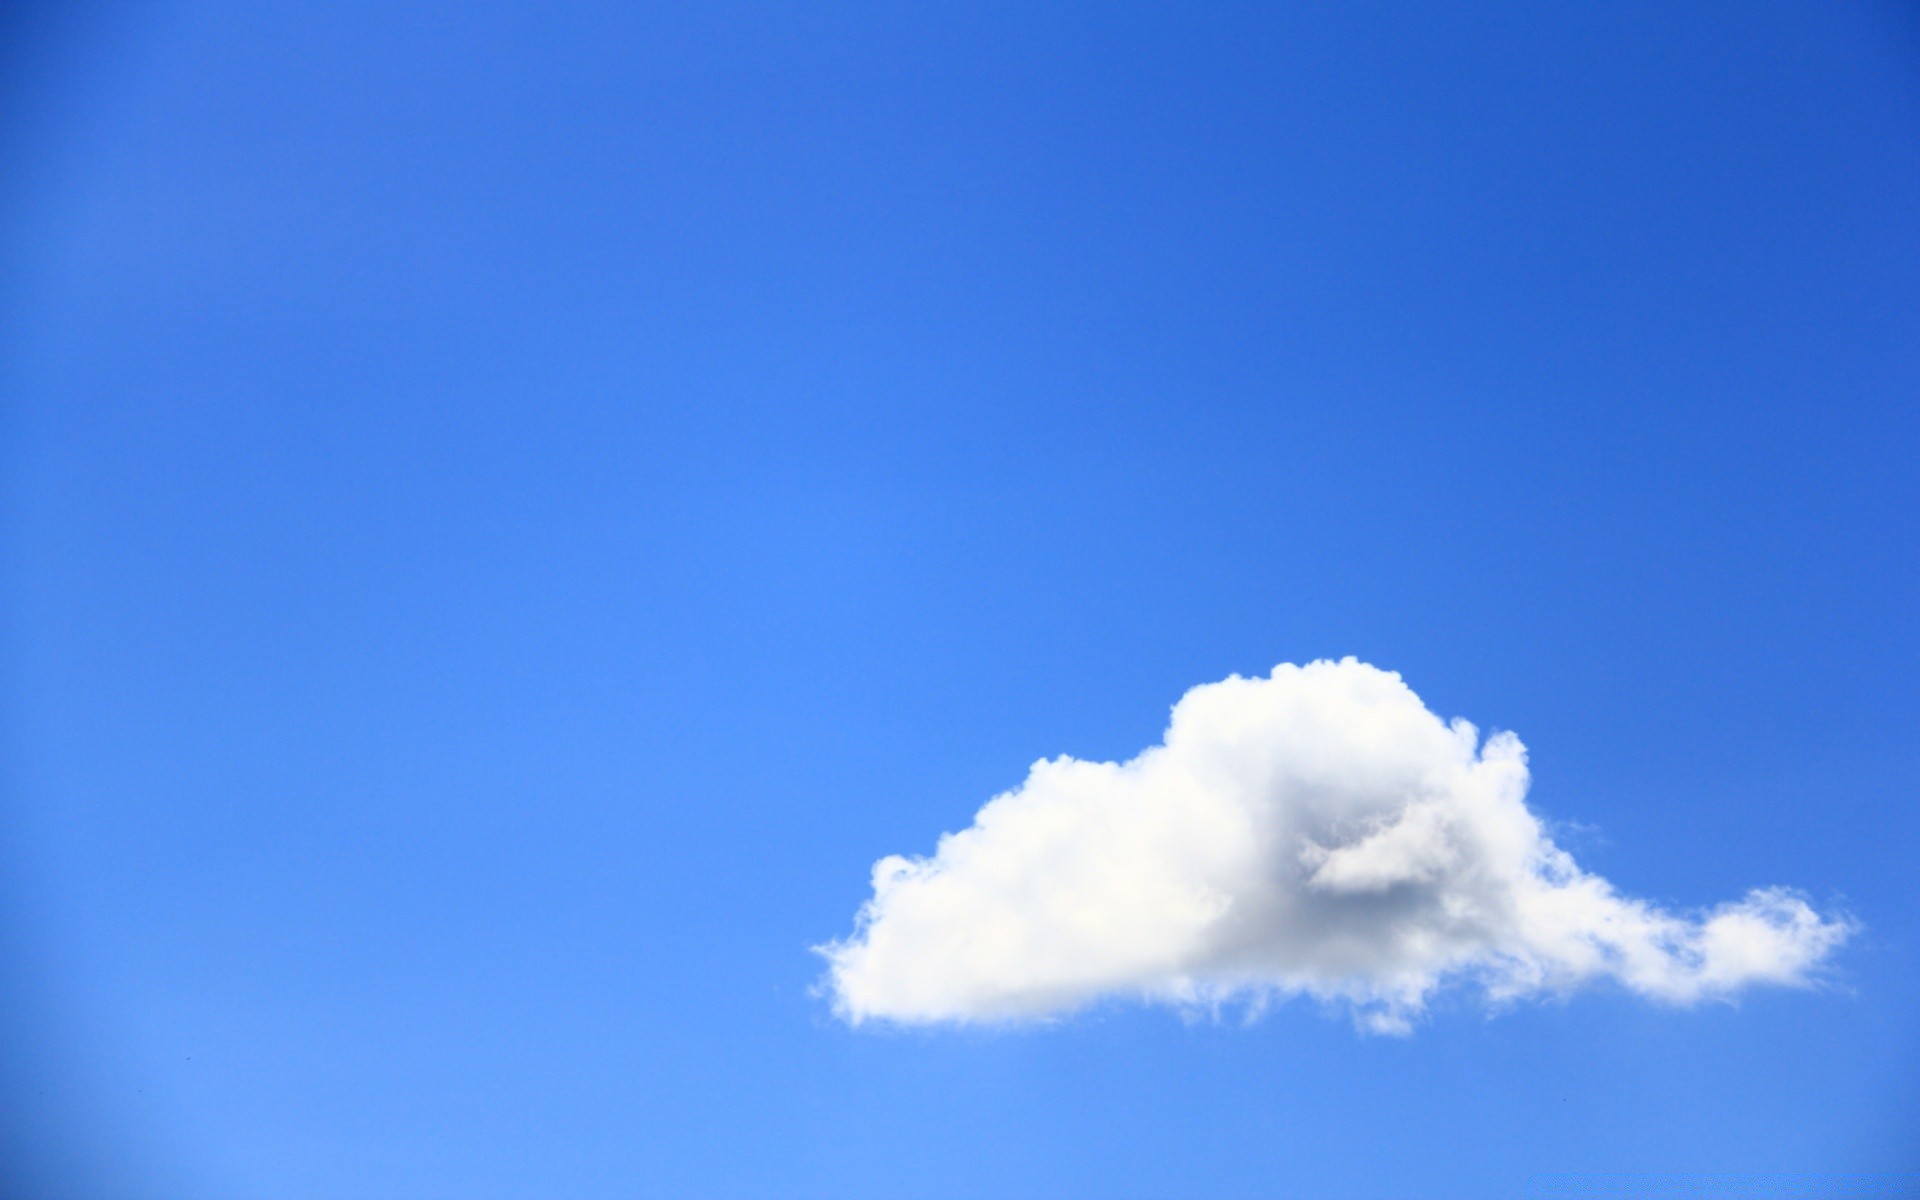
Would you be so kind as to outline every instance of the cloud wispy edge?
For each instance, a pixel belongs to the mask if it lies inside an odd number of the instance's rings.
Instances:
[[[1365,1029],[1405,1033],[1442,988],[1470,988],[1495,1006],[1609,980],[1652,1000],[1679,1005],[1732,996],[1753,985],[1805,985],[1855,927],[1847,916],[1818,914],[1796,891],[1771,886],[1691,916],[1621,895],[1604,879],[1580,869],[1527,806],[1526,748],[1509,732],[1485,739],[1467,721],[1442,722],[1396,674],[1347,657],[1194,687],[1175,706],[1163,741],[1122,764],[1061,757],[1035,763],[1021,786],[990,799],[967,829],[942,836],[931,858],[883,857],[850,937],[815,948],[829,962],[823,988],[847,1023],[1005,1023],[1059,1016],[1112,996],[1201,1008],[1303,995],[1348,1006]]]

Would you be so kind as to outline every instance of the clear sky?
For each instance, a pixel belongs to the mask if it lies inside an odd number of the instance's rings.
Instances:
[[[1522,1197],[1535,1173],[1920,1171],[1920,22],[1901,4],[938,5],[160,4],[10,17],[0,98],[0,386],[4,386],[4,803],[0,810],[0,1169],[20,1195],[251,1197]],[[1041,1025],[846,1023],[813,948],[848,936],[883,855],[926,855],[1043,757],[1124,760],[1159,740],[1171,705],[1194,685],[1347,654],[1400,674],[1434,713],[1520,734],[1532,758],[1529,804],[1559,845],[1626,894],[1684,915],[1778,884],[1858,924],[1817,981],[1676,1007],[1606,983],[1501,1007],[1445,989],[1399,1035],[1365,1031],[1338,1004],[1284,999],[1252,1021],[1109,996]]]

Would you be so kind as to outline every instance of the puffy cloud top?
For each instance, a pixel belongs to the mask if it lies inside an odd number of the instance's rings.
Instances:
[[[1759,984],[1801,984],[1851,929],[1846,919],[1820,916],[1792,891],[1768,887],[1698,915],[1679,915],[1619,894],[1556,846],[1527,804],[1526,749],[1510,732],[1485,739],[1467,721],[1442,722],[1396,674],[1351,659],[1277,666],[1268,678],[1238,678],[1192,688],[1175,706],[1163,743],[1122,764],[1059,758],[1034,763],[1023,785],[986,803],[968,829],[942,837],[932,858],[884,857],[851,937],[819,948],[830,964],[826,986],[844,1019],[910,1023],[1005,1021],[1061,1014],[1108,995],[1199,1005],[1302,994],[1349,1004],[1369,1028],[1403,1032],[1438,987],[1464,983],[1496,1003],[1608,979],[1655,1000],[1685,1005]]]

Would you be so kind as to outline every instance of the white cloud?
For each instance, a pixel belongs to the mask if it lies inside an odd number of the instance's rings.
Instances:
[[[1174,708],[1163,743],[1122,764],[1061,758],[1034,763],[1023,785],[988,802],[968,829],[942,837],[932,858],[882,858],[851,938],[818,948],[831,965],[824,985],[842,1018],[908,1023],[1009,1021],[1058,1015],[1110,995],[1198,1006],[1306,995],[1349,1005],[1368,1028],[1403,1032],[1442,986],[1468,985],[1496,1004],[1609,979],[1654,1000],[1682,1004],[1731,995],[1752,984],[1801,984],[1853,928],[1845,918],[1821,917],[1793,892],[1772,887],[1690,917],[1621,895],[1558,848],[1525,802],[1529,778],[1523,744],[1506,732],[1481,740],[1467,721],[1442,722],[1396,675],[1350,659],[1278,666],[1268,678],[1233,678],[1191,689]]]

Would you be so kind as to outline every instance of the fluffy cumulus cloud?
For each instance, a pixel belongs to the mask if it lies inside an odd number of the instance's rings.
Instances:
[[[851,937],[819,948],[830,964],[824,988],[847,1021],[996,1022],[1058,1015],[1111,995],[1201,1007],[1305,995],[1350,1006],[1367,1027],[1401,1032],[1441,987],[1470,986],[1495,1004],[1607,979],[1654,1000],[1685,1005],[1759,984],[1803,984],[1850,929],[1784,888],[1763,888],[1704,912],[1683,915],[1620,894],[1604,879],[1581,870],[1528,807],[1526,749],[1509,732],[1481,739],[1472,725],[1435,716],[1397,675],[1351,659],[1278,666],[1268,678],[1233,678],[1191,689],[1174,708],[1164,741],[1124,764],[1060,758],[1035,763],[1022,785],[989,801],[967,829],[943,836],[931,858],[882,858]]]

